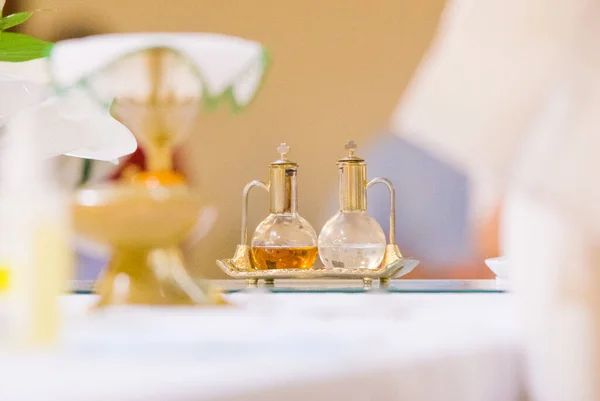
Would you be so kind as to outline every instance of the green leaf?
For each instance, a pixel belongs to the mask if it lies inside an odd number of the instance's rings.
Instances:
[[[0,61],[17,62],[22,62],[44,57],[48,55],[54,44],[30,36],[9,32],[0,32]]]
[[[21,24],[28,20],[32,16],[34,12],[19,12],[2,18],[0,20],[0,30],[4,31],[5,30]]]
[[[93,160],[85,158],[83,160],[82,172],[78,186],[82,186],[88,182],[92,174],[93,166]]]

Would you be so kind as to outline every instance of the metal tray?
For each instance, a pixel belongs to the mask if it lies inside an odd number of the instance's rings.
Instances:
[[[307,269],[285,269],[259,270],[253,267],[249,257],[249,247],[245,245],[238,245],[235,256],[230,259],[217,260],[217,265],[229,276],[235,279],[247,280],[249,287],[257,287],[259,280],[264,280],[266,286],[273,286],[276,279],[312,280],[317,279],[337,279],[362,280],[364,289],[370,289],[374,280],[379,280],[381,287],[388,287],[391,279],[400,277],[409,273],[418,266],[419,261],[411,258],[403,258],[395,245],[388,245],[382,266],[377,269],[355,269],[314,267]]]

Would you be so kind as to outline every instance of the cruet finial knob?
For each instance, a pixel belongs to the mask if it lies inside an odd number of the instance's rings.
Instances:
[[[289,153],[290,149],[290,147],[286,144],[288,143],[281,143],[277,150],[279,154],[280,152],[281,160],[287,160],[287,154]]]
[[[345,144],[345,149],[349,151],[349,157],[353,157],[356,149],[357,149],[357,146],[355,142],[351,140]]]

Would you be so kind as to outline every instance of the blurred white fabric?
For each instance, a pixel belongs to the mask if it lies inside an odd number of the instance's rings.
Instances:
[[[393,118],[394,131],[465,168],[487,193],[496,194],[497,201],[509,196],[502,225],[504,252],[511,262],[510,280],[518,295],[521,322],[527,334],[527,354],[534,401],[597,401],[600,396],[600,281],[597,276],[600,269],[600,188],[598,184],[600,137],[600,41],[600,2],[588,0],[551,1],[537,0],[451,0],[444,13],[437,36],[417,72]]]
[[[81,85],[93,91],[100,100],[109,102],[116,97],[146,99],[152,92],[155,79],[152,75],[148,56],[139,57],[144,51],[158,48],[167,49],[171,52],[171,57],[164,57],[162,67],[167,73],[160,77],[159,95],[184,98],[217,97],[229,92],[238,106],[244,106],[252,100],[262,80],[266,67],[266,51],[260,43],[232,36],[208,33],[136,33],[130,34],[108,34],[61,41],[54,46],[49,57],[50,73],[55,86],[65,88]]]
[[[449,2],[436,37],[399,106],[393,120],[394,131],[408,138],[470,170],[477,179],[483,172],[486,186],[493,185],[499,194],[510,188],[521,188],[535,198],[549,203],[587,228],[600,235],[600,186],[593,185],[600,163],[595,150],[600,148],[599,122],[600,84],[596,76],[600,66],[600,44],[595,40],[600,32],[600,7],[597,2],[582,0],[549,2],[541,0],[455,0]]]
[[[518,355],[518,334],[515,329],[512,296],[505,294],[297,294],[270,294],[257,291],[229,295],[235,308],[123,308],[84,314],[91,300],[89,296],[66,297],[64,306],[69,315],[62,351],[26,355],[0,357],[0,398],[4,401],[29,401],[38,399],[68,401],[110,400],[115,401],[259,400],[272,399],[323,401],[327,400],[478,401],[518,401],[520,394]]]

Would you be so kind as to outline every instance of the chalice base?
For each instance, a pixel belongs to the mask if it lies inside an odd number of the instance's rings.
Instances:
[[[115,305],[144,305],[177,306],[212,305],[223,305],[227,304],[219,290],[207,282],[193,280],[186,271],[180,249],[176,246],[170,246],[159,248],[115,248],[111,262],[97,284],[96,293],[101,297],[95,307],[103,307]]]

